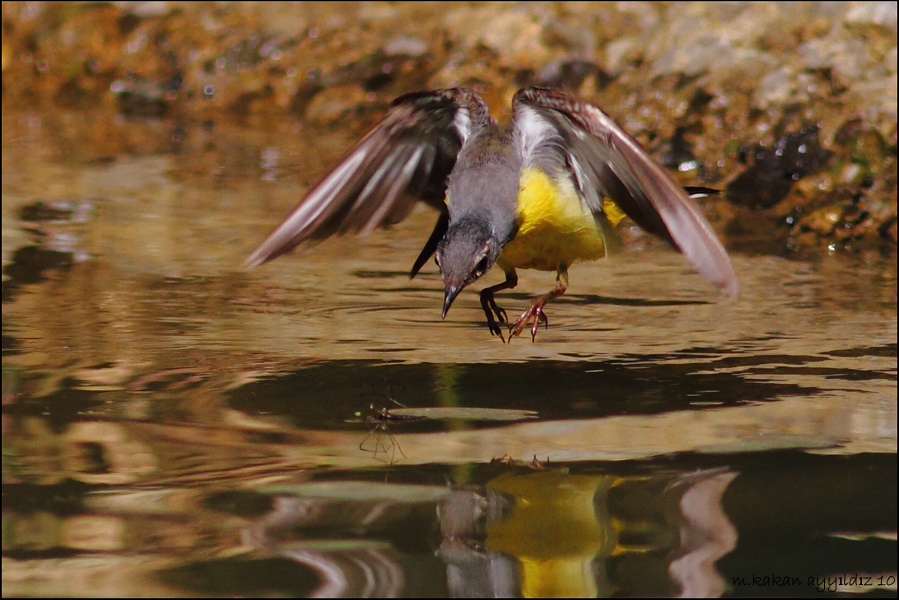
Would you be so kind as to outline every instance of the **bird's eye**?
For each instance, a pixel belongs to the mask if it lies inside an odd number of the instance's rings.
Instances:
[[[488,267],[487,257],[483,257],[477,264],[474,271],[475,276],[479,277],[483,275],[486,271]]]

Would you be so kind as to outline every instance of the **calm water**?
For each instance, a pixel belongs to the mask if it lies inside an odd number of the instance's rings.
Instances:
[[[573,267],[569,294],[547,306],[550,328],[506,346],[487,332],[475,293],[465,291],[441,322],[442,286],[433,263],[413,282],[406,275],[435,217],[424,209],[390,232],[332,240],[249,272],[240,266],[244,258],[351,140],[354,132],[331,133],[299,124],[127,121],[102,115],[3,114],[3,595],[297,595],[302,596],[663,595],[804,596],[815,592],[896,594],[897,309],[895,257],[826,255],[807,262],[766,255],[733,255],[744,293],[735,301],[721,301],[680,256],[642,237],[610,260]],[[523,272],[519,287],[498,297],[511,316],[553,285],[552,274]]]

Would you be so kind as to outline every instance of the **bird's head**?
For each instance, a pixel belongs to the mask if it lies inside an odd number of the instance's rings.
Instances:
[[[473,217],[466,217],[451,224],[437,247],[436,256],[437,263],[445,283],[445,299],[442,314],[444,318],[454,300],[464,287],[480,278],[492,267],[500,253],[502,245],[490,226],[484,219]]]

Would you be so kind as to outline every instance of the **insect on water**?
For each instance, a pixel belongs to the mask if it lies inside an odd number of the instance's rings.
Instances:
[[[391,413],[391,407],[375,408],[374,402],[368,406],[374,414],[365,418],[365,422],[373,426],[368,434],[359,445],[359,449],[364,452],[371,453],[373,459],[392,465],[396,463],[397,451],[402,458],[406,458],[405,454],[394,436],[389,430],[390,424],[425,420],[424,416],[398,415]],[[387,386],[388,400],[393,404],[402,408],[409,408],[393,398],[391,381],[387,377]],[[383,454],[383,458],[378,456]]]

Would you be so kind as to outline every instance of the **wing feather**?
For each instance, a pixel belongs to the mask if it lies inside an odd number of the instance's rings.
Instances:
[[[561,160],[565,162],[582,194],[582,199],[594,213],[602,212],[602,197],[608,197],[645,230],[667,240],[683,253],[696,270],[729,296],[737,296],[738,281],[728,256],[704,215],[685,189],[643,149],[639,143],[596,106],[580,101],[562,92],[533,87],[520,90],[513,101],[514,122],[526,166],[536,164],[551,168]]]
[[[329,174],[321,180],[246,260],[247,266],[255,266],[271,260],[305,241],[350,232],[365,232],[397,222],[407,215],[416,201],[423,200],[445,211],[444,199],[447,178],[453,167],[458,153],[474,129],[490,119],[486,104],[475,94],[464,87],[405,95],[395,100],[385,118],[349,151]]]

